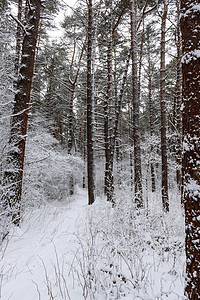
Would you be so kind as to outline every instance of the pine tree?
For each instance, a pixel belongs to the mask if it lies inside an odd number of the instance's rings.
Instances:
[[[142,186],[142,182],[141,159],[141,150],[140,143],[139,120],[139,106],[138,83],[138,74],[137,49],[137,6],[135,0],[130,0],[130,8],[131,16],[130,14],[131,22],[131,48],[132,70],[132,94],[133,116],[133,129],[134,151],[134,177],[135,193],[135,197],[138,207],[143,207]]]
[[[15,52],[13,48],[13,41],[15,36],[14,25],[15,25],[13,20],[8,18],[8,14],[10,11],[9,7],[5,5],[6,6],[0,6],[0,80],[1,84],[0,89],[0,129],[1,133],[0,146],[0,185],[2,188],[2,182],[5,165],[6,159],[7,146],[9,138],[10,125],[10,121],[8,116],[10,116],[12,111],[12,104],[14,92],[13,85],[13,78],[15,78],[14,70]]]
[[[151,57],[151,50],[152,50],[150,46],[150,26],[148,26],[147,29],[147,43],[148,69],[147,73],[148,75],[148,99],[149,117],[149,121],[150,135],[152,138],[154,133],[153,116],[153,112],[152,93],[152,73],[153,71]],[[154,165],[152,161],[151,160],[150,166],[151,178],[152,188],[152,192],[155,192],[155,174]],[[151,153],[153,150],[153,145],[151,145]]]
[[[177,5],[177,19],[176,38],[176,42],[177,60],[177,64],[176,85],[176,93],[175,97],[176,105],[176,116],[177,120],[176,121],[177,141],[177,150],[176,148],[177,156],[177,161],[178,167],[176,173],[177,184],[179,188],[180,189],[181,189],[182,183],[182,169],[181,171],[182,165],[182,114],[181,110],[182,100],[182,89],[181,82],[182,84],[181,63],[181,38],[180,17],[180,2],[177,0],[176,7]]]
[[[165,74],[166,69],[165,64],[165,46],[166,40],[165,36],[166,30],[166,20],[167,16],[168,6],[165,0],[163,2],[163,11],[161,25],[161,47],[160,68],[160,96],[161,118],[161,147],[162,169],[162,199],[163,207],[164,211],[168,212],[169,210],[168,188],[168,175],[167,154],[167,141],[166,132],[167,128],[166,113],[166,101],[165,80],[166,72]]]
[[[8,165],[4,175],[3,186],[4,184],[3,200],[5,209],[8,209],[9,215],[12,215],[12,222],[19,225],[20,217],[20,212],[22,189],[23,170],[24,164],[25,148],[27,129],[28,117],[28,113],[31,89],[31,85],[33,76],[35,52],[40,16],[40,9],[41,5],[40,0],[30,0],[28,6],[28,10],[27,23],[25,28],[24,37],[22,48],[22,55],[19,73],[19,78],[17,81],[17,90],[15,95],[13,113],[11,120],[11,130],[9,143],[10,145],[10,149],[7,160]]]
[[[199,29],[200,25],[200,17],[199,0],[181,0],[181,20],[182,42],[182,47],[183,55],[182,60],[183,92],[183,149],[184,153],[183,162],[184,184],[184,195],[185,213],[186,235],[186,284],[185,293],[188,300],[195,300],[200,299],[200,214],[200,88],[200,57],[199,53],[200,45],[200,33]]]
[[[94,202],[94,192],[95,188],[94,183],[94,154],[93,135],[94,115],[93,117],[94,109],[94,92],[93,63],[94,65],[93,56],[93,13],[92,8],[93,10],[93,5],[92,0],[89,0],[88,5],[88,36],[87,59],[87,156],[88,184],[88,203],[91,204]]]

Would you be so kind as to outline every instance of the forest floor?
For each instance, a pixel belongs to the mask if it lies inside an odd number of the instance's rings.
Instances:
[[[175,207],[169,215],[161,216],[159,211],[153,210],[147,217],[146,213],[130,215],[130,211],[127,207],[122,205],[117,208],[112,208],[103,198],[99,198],[94,205],[87,207],[87,192],[81,188],[74,198],[69,199],[65,202],[48,204],[25,211],[22,223],[18,228],[13,228],[4,244],[1,252],[0,271],[0,300],[45,300],[54,299],[59,300],[63,299],[72,300],[93,299],[100,300],[121,299],[125,300],[142,299],[147,300],[184,299],[184,267],[185,263],[183,219],[180,212],[180,208]]]

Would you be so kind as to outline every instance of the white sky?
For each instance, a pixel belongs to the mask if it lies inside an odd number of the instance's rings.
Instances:
[[[74,7],[78,0],[62,0],[63,5],[65,3],[67,4],[66,9],[61,12],[60,13],[55,19],[55,24],[58,28],[58,30],[54,30],[50,29],[49,32],[50,38],[53,39],[58,39],[60,38],[62,34],[62,30],[60,26],[59,25],[64,19],[64,15],[66,14],[70,14],[72,10],[71,11],[70,7]],[[15,15],[17,18],[17,6],[13,4],[12,3],[11,7],[13,15]]]
[[[78,1],[76,0],[62,0],[62,2],[67,4],[66,6],[66,10],[63,10],[55,19],[55,24],[58,28],[58,30],[50,30],[49,33],[51,39],[55,40],[59,40],[62,34],[62,30],[60,26],[60,21],[61,23],[64,19],[64,15],[69,14],[70,14],[72,10],[71,11],[70,7],[74,7],[75,5]]]

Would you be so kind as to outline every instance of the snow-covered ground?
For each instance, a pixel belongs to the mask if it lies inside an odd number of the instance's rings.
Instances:
[[[87,198],[86,193],[82,192],[76,200],[67,201],[66,205],[58,206],[46,206],[26,213],[22,224],[19,229],[15,227],[10,234],[9,240],[1,261],[1,273],[2,277],[1,288],[1,295],[2,299],[25,300],[48,299],[53,299],[48,294],[48,289],[47,284],[52,285],[56,284],[56,278],[55,273],[58,269],[63,267],[65,255],[70,262],[70,255],[73,259],[73,244],[74,234],[77,224],[86,212]],[[57,264],[57,257],[60,265]],[[57,297],[56,299],[66,299]],[[75,297],[71,299],[80,299]],[[58,274],[60,277],[62,274]]]
[[[151,216],[131,214],[126,205],[119,205],[120,209],[112,208],[102,197],[93,206],[87,207],[87,194],[86,190],[79,189],[77,195],[69,201],[47,205],[24,212],[24,217],[21,226],[13,228],[4,244],[0,266],[1,277],[0,294],[2,300],[32,300],[67,299],[71,300],[94,299],[100,300],[107,299],[121,299],[125,300],[138,299],[151,300],[155,299],[160,300],[168,299],[172,300],[184,299],[184,269],[185,259],[183,246],[184,236],[181,229],[183,218],[177,216],[176,211],[167,216],[163,217],[155,212]]]

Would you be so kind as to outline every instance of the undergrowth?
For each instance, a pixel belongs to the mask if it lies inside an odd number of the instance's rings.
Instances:
[[[97,299],[100,295],[104,295],[105,299],[122,299],[125,297],[132,297],[126,299],[135,299],[136,296],[142,299],[184,299],[184,295],[180,291],[184,283],[183,279],[184,261],[184,234],[183,217],[176,218],[176,211],[166,214],[144,209],[138,210],[130,199],[132,198],[122,193],[118,195],[114,209],[110,204],[103,200],[88,208],[87,217],[87,221],[84,227],[81,226],[76,234],[76,238],[77,248],[71,268],[71,272],[76,278],[82,289],[82,294],[85,299]],[[179,211],[179,216],[182,215]]]

